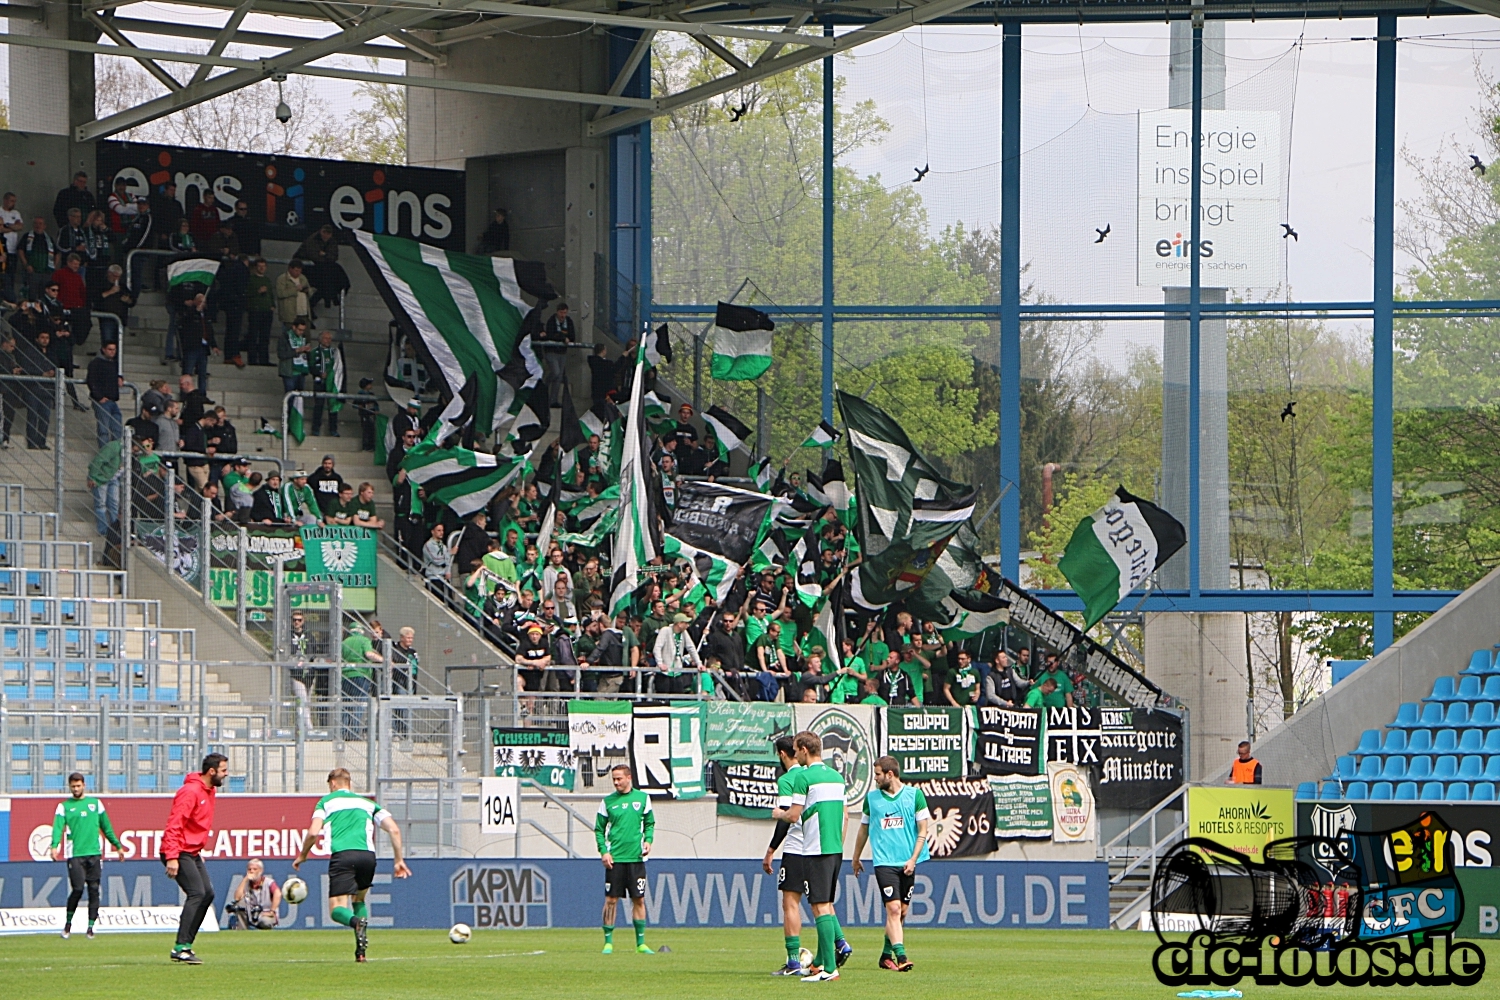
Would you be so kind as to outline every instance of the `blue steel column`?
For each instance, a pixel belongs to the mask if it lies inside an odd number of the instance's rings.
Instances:
[[[1021,22],[1008,20],[1003,24],[1001,116],[1001,237],[999,443],[999,488],[1002,493],[999,512],[1001,565],[1003,576],[1013,581],[1018,580],[1021,539],[1020,504],[1021,405],[1020,308],[1021,269],[1020,252],[1021,154]]]
[[[1388,15],[1378,18],[1376,80],[1373,282],[1372,533],[1373,591],[1377,603],[1393,598],[1393,388],[1393,245],[1396,93],[1397,17]],[[1378,654],[1393,642],[1394,613],[1382,611],[1374,615],[1374,652]]]
[[[653,181],[651,145],[653,120],[641,123],[638,152],[639,162],[637,177],[640,212],[638,235],[638,281],[640,288],[641,316],[641,329],[634,331],[633,336],[642,336],[651,328],[652,292],[652,185]],[[651,89],[650,72],[652,55],[648,52],[643,59],[639,70],[642,80],[641,86],[648,97]]]
[[[1200,252],[1201,230],[1201,182],[1203,119],[1203,30],[1200,12],[1195,12],[1193,27],[1191,134],[1192,138],[1191,175],[1192,180],[1190,213],[1191,268],[1189,312],[1190,361],[1189,386],[1189,522],[1188,533],[1189,555],[1189,588],[1192,599],[1200,596],[1200,545],[1201,445],[1201,279]]]
[[[834,275],[834,217],[835,208],[834,185],[834,59],[831,55],[823,60],[823,150],[822,189],[823,205],[822,228],[822,376],[821,399],[822,419],[830,423],[833,419],[834,313],[835,292]],[[832,23],[824,23],[824,36],[833,36]]]

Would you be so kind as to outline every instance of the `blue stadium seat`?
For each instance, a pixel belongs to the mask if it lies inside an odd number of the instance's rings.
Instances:
[[[1443,727],[1444,709],[1443,704],[1436,702],[1430,702],[1423,707],[1419,725],[1426,728],[1437,729]]]
[[[1371,785],[1369,798],[1373,800],[1390,800],[1394,798],[1393,789],[1393,783],[1388,781],[1380,781]]]
[[[1332,781],[1326,781],[1322,783],[1319,797],[1324,800],[1333,799],[1339,799],[1343,798],[1343,792],[1338,782]]]
[[[244,793],[246,789],[246,778],[243,776],[230,776],[228,783],[228,790],[234,794]]]
[[[1441,729],[1436,732],[1432,750],[1433,754],[1453,753],[1457,751],[1458,742],[1456,729]]]
[[[1408,778],[1415,781],[1420,781],[1430,778],[1432,774],[1432,757],[1424,755],[1410,757],[1408,768]]]
[[[1398,729],[1391,729],[1386,732],[1383,752],[1387,754],[1403,754],[1407,752],[1407,731]]]
[[[1493,650],[1476,650],[1472,655],[1469,664],[1462,673],[1469,674],[1476,674],[1493,672],[1495,659]]]
[[[111,774],[108,780],[109,792],[124,792],[126,789],[126,776],[122,774]]]
[[[1480,698],[1482,681],[1478,676],[1470,675],[1460,677],[1458,683],[1456,694],[1457,700],[1474,701]]]
[[[1399,706],[1396,718],[1392,724],[1392,728],[1414,728],[1420,724],[1421,707],[1416,703],[1404,703]]]
[[[1491,730],[1487,735],[1484,742],[1482,752],[1489,754],[1500,754],[1500,730]]]
[[[1372,781],[1381,779],[1382,759],[1376,756],[1367,756],[1361,760],[1356,777],[1362,781]]]
[[[1424,754],[1431,753],[1433,748],[1433,731],[1429,729],[1416,729],[1411,731],[1407,750],[1407,754]]]
[[[1485,762],[1483,757],[1471,754],[1461,758],[1458,775],[1461,780],[1470,781],[1478,780],[1483,777]]]
[[[64,775],[60,774],[48,774],[43,776],[43,783],[42,790],[45,792],[60,792],[65,790],[66,786],[64,780]]]
[[[1446,702],[1455,700],[1457,696],[1455,679],[1450,676],[1441,676],[1435,680],[1431,695],[1424,699],[1424,702]]]
[[[1484,775],[1487,780],[1500,781],[1500,755],[1488,757]]]
[[[1482,729],[1465,729],[1461,733],[1457,749],[1458,754],[1477,754],[1482,752],[1484,734]]]
[[[1484,700],[1500,702],[1500,674],[1493,674],[1485,678],[1481,696]]]
[[[1382,752],[1380,731],[1371,729],[1363,732],[1359,745],[1354,752],[1358,755],[1378,754]]]
[[[1352,755],[1344,755],[1337,758],[1334,772],[1330,775],[1330,779],[1336,781],[1341,780],[1345,781],[1354,779],[1357,773],[1357,765],[1355,759]]]
[[[1443,725],[1448,728],[1457,729],[1467,726],[1469,721],[1469,703],[1456,701],[1448,704]]]
[[[1500,724],[1496,720],[1495,704],[1487,701],[1474,703],[1470,716],[1469,726],[1478,729],[1490,729]]]
[[[1470,788],[1467,782],[1459,781],[1450,783],[1447,787],[1446,794],[1449,801],[1468,801],[1470,798]]]
[[[1449,754],[1437,757],[1434,763],[1434,767],[1432,776],[1434,780],[1449,781],[1454,780],[1457,776],[1457,756]]]
[[[144,773],[137,776],[137,784],[140,791],[145,792],[156,791],[156,777],[154,774]]]
[[[1472,788],[1471,800],[1490,802],[1496,801],[1496,789],[1494,783],[1487,781],[1474,784]]]
[[[1369,787],[1367,783],[1363,781],[1355,781],[1349,783],[1346,788],[1345,797],[1350,800],[1365,800],[1369,798]]]
[[[1317,799],[1317,783],[1313,781],[1303,781],[1297,787],[1295,793],[1295,799]]]
[[[1394,796],[1395,800],[1400,801],[1415,801],[1418,796],[1418,787],[1415,781],[1404,781],[1397,784],[1395,789]]]
[[[1392,782],[1407,778],[1407,758],[1403,756],[1391,756],[1385,760],[1381,778]]]
[[[1445,787],[1443,783],[1439,781],[1430,781],[1423,784],[1420,791],[1419,801],[1443,801],[1445,797]]]

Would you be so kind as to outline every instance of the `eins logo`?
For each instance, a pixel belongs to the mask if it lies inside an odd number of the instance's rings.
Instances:
[[[1184,238],[1183,233],[1177,232],[1172,239],[1161,239],[1156,242],[1155,249],[1157,256],[1164,258],[1184,258],[1190,255],[1190,241]],[[1214,253],[1212,240],[1201,240],[1199,244],[1200,257],[1204,259],[1212,258]]]
[[[344,185],[335,189],[330,199],[329,210],[331,221],[339,228],[368,231],[375,234],[405,235],[415,238],[445,239],[452,234],[452,221],[446,211],[451,208],[451,200],[442,193],[430,193],[424,198],[416,192],[386,190],[387,177],[384,170],[377,168],[371,174],[372,188],[362,192],[356,187]],[[367,210],[374,218],[366,218]]]

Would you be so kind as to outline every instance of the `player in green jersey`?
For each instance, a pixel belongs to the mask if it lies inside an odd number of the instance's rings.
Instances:
[[[862,820],[853,854],[853,872],[859,876],[863,868],[861,857],[867,841],[871,845],[875,876],[885,910],[886,941],[879,963],[881,969],[907,972],[913,967],[904,949],[904,920],[908,913],[915,880],[916,865],[929,857],[928,846],[931,816],[923,790],[901,782],[899,762],[893,756],[882,756],[874,762],[874,779],[877,786],[866,795]]]
[[[63,801],[56,808],[52,834],[51,855],[54,861],[63,860],[65,830],[71,842],[71,851],[66,863],[71,891],[67,901],[65,924],[60,936],[69,939],[74,915],[86,887],[88,894],[88,918],[87,937],[93,940],[95,923],[98,919],[102,870],[102,842],[106,839],[120,852],[123,847],[111,824],[103,805],[97,798],[85,795],[86,779],[80,772],[69,774],[68,783],[71,798]]]
[[[655,818],[649,797],[642,791],[633,788],[633,773],[629,765],[619,764],[610,771],[615,791],[602,799],[595,821],[596,845],[605,869],[605,901],[602,914],[602,927],[605,939],[603,954],[613,953],[612,937],[616,919],[618,900],[628,896],[632,901],[632,916],[636,939],[636,952],[650,955],[654,951],[645,944],[646,911],[645,896],[647,883],[645,865],[654,838]]]
[[[794,740],[799,767],[792,782],[792,802],[789,807],[773,809],[772,819],[802,824],[802,862],[808,901],[812,906],[818,932],[818,949],[814,967],[802,981],[829,981],[839,978],[838,968],[853,952],[837,946],[843,935],[834,911],[842,859],[845,812],[845,788],[842,776],[822,761],[822,741],[816,733],[803,731]]]
[[[331,919],[353,929],[356,938],[355,961],[365,962],[368,942],[369,911],[364,901],[368,890],[373,883],[376,869],[375,838],[376,826],[385,831],[390,838],[394,860],[393,875],[405,879],[412,874],[405,863],[400,828],[393,816],[376,803],[352,792],[350,772],[340,766],[330,771],[327,777],[329,792],[316,803],[304,842],[292,866],[298,870],[317,843],[326,825],[329,832],[328,902]]]
[[[772,875],[773,856],[778,848],[784,849],[780,867],[776,872],[778,887],[781,891],[785,945],[787,956],[786,964],[772,974],[779,976],[803,976],[807,971],[800,964],[802,912],[802,898],[807,889],[801,862],[802,833],[801,824],[779,820],[763,860],[763,870]],[[777,808],[785,809],[791,806],[794,772],[801,766],[797,763],[794,740],[789,734],[776,738],[775,749],[785,772],[777,779]]]

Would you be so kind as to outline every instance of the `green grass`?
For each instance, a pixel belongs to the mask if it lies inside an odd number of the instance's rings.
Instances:
[[[199,938],[202,967],[169,966],[170,935],[128,934],[66,941],[50,936],[0,937],[0,996],[15,1000],[396,1000],[465,997],[711,998],[741,1000],[822,990],[847,995],[1046,1000],[1054,998],[1172,998],[1178,990],[1156,984],[1148,966],[1155,936],[1133,932],[971,930],[911,930],[908,950],[917,967],[906,975],[875,969],[882,938],[878,931],[855,929],[848,933],[856,952],[838,982],[816,986],[768,976],[785,956],[779,933],[767,930],[651,930],[647,943],[670,946],[671,954],[635,955],[629,928],[616,930],[617,954],[601,956],[602,935],[596,930],[479,931],[467,946],[451,946],[442,931],[372,930],[369,964],[352,963],[352,935],[346,932],[216,933]],[[1493,995],[1493,984],[1472,988],[1396,988],[1391,992],[1433,999]],[[1287,998],[1322,996],[1321,988],[1266,988],[1246,980],[1239,985],[1249,1000],[1275,993]],[[1489,962],[1500,960],[1500,948],[1493,943],[1485,946]]]

